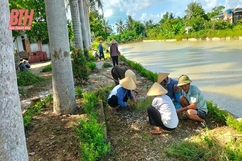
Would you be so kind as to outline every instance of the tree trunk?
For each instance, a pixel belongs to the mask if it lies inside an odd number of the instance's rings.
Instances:
[[[56,113],[68,114],[72,114],[76,109],[76,105],[74,89],[74,84],[72,67],[70,53],[70,49],[68,33],[67,26],[67,20],[65,11],[65,7],[64,0],[45,0],[46,11],[47,19],[48,30],[50,43],[50,48],[52,67],[52,75],[53,97],[53,111]]]
[[[15,65],[14,58],[13,47],[13,43],[12,32],[8,29],[9,17],[10,13],[9,11],[8,0],[0,0],[0,31],[1,35],[0,42],[0,161],[11,161],[15,160],[24,161],[28,161],[28,155],[24,130],[22,113],[21,112],[21,106],[20,101],[17,84]]]
[[[87,1],[88,0],[84,0],[85,2],[84,1],[85,5],[84,3],[85,8],[84,6],[85,10],[86,19],[87,23],[86,21],[87,27],[87,33],[88,37],[87,42],[88,40],[88,46],[91,46],[91,31],[90,27],[89,12],[89,7]]]
[[[83,38],[84,44],[84,48],[87,49],[89,48],[88,38],[88,34],[87,30],[88,31],[86,18],[85,15],[84,1],[86,0],[78,0],[79,9],[80,15],[81,27]]]
[[[78,2],[78,0],[70,0],[70,8],[71,12],[72,22],[74,33],[74,35],[75,47],[83,50],[83,41],[81,25],[80,18]]]

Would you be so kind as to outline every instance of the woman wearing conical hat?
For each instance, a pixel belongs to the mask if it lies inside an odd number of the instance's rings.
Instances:
[[[137,89],[136,88],[136,86],[132,78],[130,77],[126,77],[122,79],[121,79],[118,85],[115,86],[110,93],[108,97],[108,102],[109,106],[113,108],[113,110],[116,114],[117,111],[115,110],[119,108],[119,107],[126,108],[130,108],[130,105],[127,104],[128,97],[129,98],[135,102],[136,102],[136,98],[135,95],[132,94],[131,90]]]
[[[113,66],[119,65],[118,64],[118,57],[120,54],[120,52],[118,48],[117,42],[113,39],[111,42],[110,49],[110,57],[112,58]]]
[[[150,89],[147,94],[147,96],[155,96],[155,97],[152,102],[152,103],[147,109],[149,120],[150,125],[154,126],[154,127],[150,132],[150,133],[155,135],[160,134],[165,130],[171,131],[177,128],[179,122],[176,110],[174,105],[172,101],[169,96],[165,95],[167,94],[167,90],[162,87],[159,83],[155,82]]]

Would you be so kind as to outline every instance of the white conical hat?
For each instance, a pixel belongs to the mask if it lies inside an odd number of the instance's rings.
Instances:
[[[157,82],[160,83],[171,73],[159,73],[158,76]]]
[[[120,82],[119,82],[122,87],[129,90],[133,90],[136,89],[136,85],[131,77],[126,77],[122,79],[121,78]]]
[[[147,96],[154,96],[163,95],[167,93],[167,90],[160,85],[159,83],[155,82],[149,90],[147,94]]]
[[[136,75],[132,70],[128,69],[125,73],[125,77],[129,77],[128,76],[132,78],[135,84],[136,84]]]

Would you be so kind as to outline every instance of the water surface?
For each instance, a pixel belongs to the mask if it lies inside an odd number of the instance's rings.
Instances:
[[[183,74],[187,74],[193,82],[192,83],[198,86],[204,94],[207,100],[211,100],[220,107],[230,112],[236,116],[242,117],[242,41],[230,40],[228,41],[196,41],[168,42],[164,41],[156,42],[144,42],[125,44],[119,45],[121,53],[128,59],[139,63],[147,69],[153,72],[169,72],[171,78],[179,79],[177,78]]]

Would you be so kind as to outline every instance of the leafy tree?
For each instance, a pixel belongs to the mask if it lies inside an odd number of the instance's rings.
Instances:
[[[210,19],[215,16],[221,14],[225,8],[224,6],[217,6],[211,9],[213,10],[207,14]]]
[[[188,5],[186,11],[185,9],[186,14],[184,18],[185,22],[187,26],[192,26],[192,31],[198,31],[204,29],[206,21],[208,20],[208,16],[205,13],[205,12],[200,3],[194,2],[193,2]]]
[[[187,9],[184,11],[186,12],[185,19],[189,20],[190,19],[198,17],[200,17],[206,20],[208,20],[208,18],[206,14],[205,13],[204,9],[203,9],[201,4],[197,2],[193,2],[189,4],[188,3]]]
[[[46,19],[45,6],[44,0],[31,0],[26,1],[18,0],[9,0],[9,3],[10,9],[34,9],[34,16],[33,18],[31,30],[19,31],[14,31],[13,34],[15,37],[19,36],[23,32],[25,33],[30,41],[31,42],[36,42],[40,40],[41,41],[44,43],[48,43],[49,42],[48,35]]]

